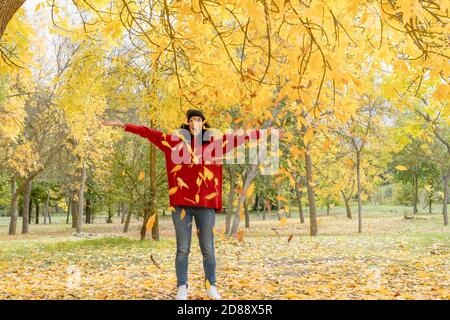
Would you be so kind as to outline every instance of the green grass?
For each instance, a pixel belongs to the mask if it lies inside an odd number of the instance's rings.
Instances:
[[[287,298],[316,299],[371,299],[422,298],[445,299],[448,295],[445,282],[448,277],[450,234],[437,209],[431,214],[421,213],[414,219],[403,219],[405,207],[381,206],[364,208],[362,235],[357,232],[357,218],[346,219],[344,208],[333,208],[329,216],[319,209],[319,235],[310,238],[307,214],[305,224],[300,223],[297,214],[292,214],[285,224],[280,223],[275,211],[264,222],[261,215],[251,211],[250,228],[245,228],[242,220],[240,229],[244,231],[244,242],[225,237],[216,236],[216,253],[219,278],[224,298],[253,299],[283,299]],[[160,241],[139,241],[142,220],[132,219],[129,233],[124,234],[118,216],[111,225],[99,218],[91,225],[83,225],[83,235],[75,236],[70,225],[65,225],[65,217],[55,217],[51,225],[30,225],[30,234],[26,235],[19,234],[15,236],[8,236],[8,218],[2,217],[0,223],[0,284],[0,299],[126,299],[130,298],[173,299],[175,280],[174,260],[176,249],[175,236],[170,215],[160,217]],[[203,276],[201,255],[194,231],[189,268],[194,298],[201,298]],[[74,269],[81,274],[79,287],[71,288],[66,285]],[[374,269],[381,273],[380,288],[371,288]],[[216,230],[223,231],[225,215],[217,215]],[[292,234],[292,241],[287,241]]]

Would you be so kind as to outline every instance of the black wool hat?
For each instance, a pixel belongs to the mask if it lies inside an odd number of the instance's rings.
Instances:
[[[202,111],[195,109],[190,109],[186,112],[187,118],[188,123],[191,117],[196,116],[201,117],[204,122],[205,118],[205,117]]]

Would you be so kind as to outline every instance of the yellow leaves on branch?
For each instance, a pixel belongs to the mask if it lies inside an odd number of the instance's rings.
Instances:
[[[193,12],[197,13],[201,11],[200,4],[200,0],[192,0],[192,8]]]
[[[442,100],[449,99],[450,97],[450,85],[448,84],[441,84],[435,89],[437,90],[433,93],[433,97],[437,99],[438,100]]]
[[[18,146],[17,147],[13,155],[8,161],[8,165],[16,171],[19,175],[24,176],[33,171],[37,170],[41,166],[39,154],[35,150],[30,142],[27,142]]]

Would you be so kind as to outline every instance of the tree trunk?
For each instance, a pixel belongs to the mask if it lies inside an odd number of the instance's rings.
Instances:
[[[0,14],[0,39],[1,39],[6,29],[9,22],[17,11],[23,4],[26,0],[0,0],[0,9],[1,7]]]
[[[303,224],[305,222],[303,210],[302,203],[302,192],[301,192],[299,187],[297,183],[295,186],[295,190],[296,194],[298,207],[299,211],[299,216],[300,222]]]
[[[270,212],[271,205],[270,203],[270,199],[266,198],[264,201],[264,208],[262,220],[264,220],[262,221],[266,220],[266,214],[268,210]]]
[[[22,234],[27,234],[29,231],[30,210],[30,200],[32,185],[31,181],[28,181],[24,193],[23,203],[22,220],[23,218],[22,229]]]
[[[238,202],[238,206],[235,213],[233,223],[231,228],[230,235],[235,235],[237,232],[239,227],[240,221],[240,214],[241,206],[243,206],[246,200],[246,197],[247,191],[258,172],[258,164],[252,164],[250,168],[244,183],[244,186]]]
[[[72,199],[72,228],[76,228],[76,224],[78,213],[77,214],[78,208],[78,201]]]
[[[418,202],[418,177],[416,174],[414,177],[414,191],[413,208],[413,214],[417,214],[418,212],[417,204]]]
[[[232,223],[229,235],[233,235],[237,233],[239,226],[240,222],[241,210],[243,210],[242,205],[243,197],[241,194],[238,199],[238,201],[236,209],[234,213],[234,216],[233,223]]]
[[[346,217],[350,219],[352,219],[352,214],[350,204],[349,205],[350,198],[347,198],[342,190],[341,191],[342,197],[343,197],[346,209]]]
[[[444,225],[448,225],[448,211],[447,213],[449,198],[449,192],[450,172],[450,166],[447,171],[446,175],[444,178],[444,192],[443,207],[442,214],[443,212]]]
[[[29,213],[28,224],[31,224],[32,220],[32,213],[33,203],[32,198],[30,195],[29,208]]]
[[[310,153],[310,148],[308,144],[306,146],[305,159],[306,169],[307,187],[309,207],[310,223],[310,236],[316,236],[318,232],[317,220],[315,200],[314,188],[312,184],[313,182],[312,178],[313,174],[312,169],[312,159]],[[303,129],[304,133],[306,133],[306,129],[304,126]]]
[[[94,223],[95,211],[95,202],[93,201],[91,201],[90,216],[91,216],[90,223],[92,224]]]
[[[86,199],[86,212],[85,223],[87,224],[91,223],[91,203],[90,199]]]
[[[429,212],[431,215],[432,211],[432,195],[430,192],[429,205]]]
[[[128,232],[129,228],[129,226],[133,211],[133,205],[128,206],[130,207],[127,206],[127,213],[124,224],[123,232],[126,233]]]
[[[140,239],[141,241],[145,240],[146,236],[147,226],[148,219],[150,218],[150,212],[148,208],[144,208],[144,216],[143,223],[141,227],[141,231],[140,234],[141,235]]]
[[[108,224],[113,223],[112,218],[112,211],[110,205],[108,208],[108,217],[107,222]]]
[[[261,206],[262,194],[258,194],[258,202],[256,208],[256,216],[259,216],[260,208]]]
[[[245,222],[245,227],[248,228],[250,227],[250,220],[249,216],[248,207],[247,201],[245,201],[244,206]]]
[[[12,197],[11,201],[10,216],[9,235],[15,235],[16,233],[17,222],[18,214],[18,195],[17,190],[16,177],[14,176],[11,181],[11,193]]]
[[[259,198],[259,194],[257,193],[255,193],[255,197],[254,204],[252,210],[258,212]]]
[[[69,197],[68,205],[67,209],[66,224],[70,223],[69,222],[70,213],[71,209],[72,199],[73,198]]]
[[[152,232],[152,239],[156,241],[158,241],[160,240],[159,227],[159,217],[156,210],[153,210],[152,215],[155,215],[155,221],[153,225]]]
[[[35,219],[35,224],[39,224],[39,201],[36,201],[35,205],[35,209],[36,213],[34,214],[36,214]]]
[[[358,213],[358,233],[362,233],[362,206],[361,191],[360,172],[360,164],[361,162],[359,153],[357,153],[356,165],[357,175],[357,189],[358,205],[358,209],[357,207]]]
[[[44,211],[44,224],[46,224],[48,217],[49,223],[50,225],[51,223],[50,208],[49,204],[50,200],[50,190],[49,188],[47,195]]]
[[[230,190],[228,194],[227,207],[226,217],[225,222],[225,234],[230,234],[231,222],[232,215],[233,211],[233,206],[235,191],[235,187],[236,183],[234,174],[233,173],[230,168],[229,172]]]
[[[121,224],[124,224],[126,216],[127,216],[128,206],[128,204],[123,202],[122,201],[121,216]]]
[[[153,240],[159,241],[160,235],[159,228],[159,224],[157,212],[157,190],[156,171],[157,167],[156,164],[157,158],[156,151],[156,147],[153,143],[149,145],[150,166],[149,170],[150,190],[149,206],[150,216],[156,215],[155,217],[155,221],[152,228],[151,232]]]
[[[76,234],[80,234],[82,230],[82,220],[84,201],[84,195],[86,176],[86,169],[85,162],[83,159],[81,177],[79,192],[78,197],[78,206],[76,224]]]

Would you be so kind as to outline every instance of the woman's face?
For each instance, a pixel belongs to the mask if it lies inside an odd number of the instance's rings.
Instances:
[[[202,118],[198,116],[194,116],[189,119],[189,129],[191,134],[194,135],[200,134],[202,129],[203,123]]]

